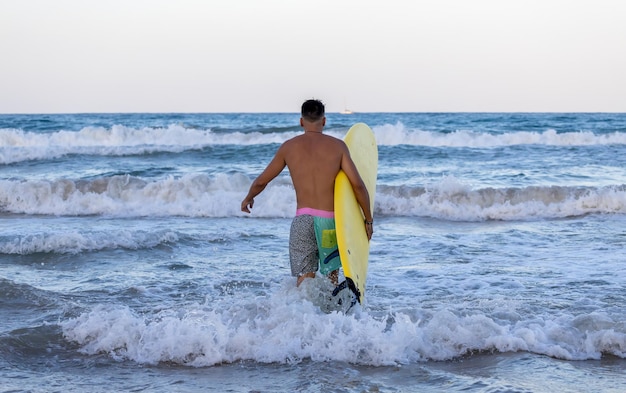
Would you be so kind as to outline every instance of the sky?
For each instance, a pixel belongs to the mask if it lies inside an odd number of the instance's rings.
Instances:
[[[626,1],[618,0],[119,0],[0,0],[0,113],[163,112],[297,112],[303,100],[314,97],[325,101],[329,113],[348,108],[357,112],[626,112]]]

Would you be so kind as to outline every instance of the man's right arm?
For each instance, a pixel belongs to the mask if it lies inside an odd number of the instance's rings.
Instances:
[[[254,198],[264,190],[268,183],[282,172],[286,165],[284,154],[284,143],[279,149],[272,160],[261,174],[255,179],[251,185],[248,193],[241,204],[241,211],[248,213],[250,213],[249,209],[253,207],[254,203]]]

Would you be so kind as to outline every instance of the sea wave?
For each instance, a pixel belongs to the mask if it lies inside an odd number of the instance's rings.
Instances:
[[[96,127],[86,127],[78,131],[57,131],[46,133],[27,131],[19,129],[0,129],[0,164],[10,164],[24,161],[52,159],[69,155],[123,156],[149,154],[157,152],[170,152],[177,153],[217,145],[238,145],[242,146],[266,144],[278,144],[299,134],[300,130],[286,129],[277,129],[247,132],[234,131],[230,132],[222,132],[218,130],[191,128],[176,123],[167,127],[159,128],[146,127],[136,128],[119,125],[110,128]],[[592,132],[570,132],[560,133],[552,129],[539,132],[514,131],[503,133],[493,133],[462,130],[446,133],[408,128],[401,122],[372,127],[379,146],[413,145],[417,146],[485,148],[518,145],[587,146],[617,144],[626,144],[626,133],[616,132],[605,134],[596,134]],[[345,136],[347,129],[343,130],[332,129],[326,133],[341,139]]]
[[[458,130],[446,133],[407,128],[403,123],[399,122],[393,125],[389,124],[373,128],[378,145],[411,145],[435,147],[459,147],[482,148],[521,145],[575,146],[585,146],[619,144],[626,144],[626,133],[620,132],[597,134],[589,131],[571,132],[558,132],[553,129],[547,129],[543,132],[515,131],[500,133],[479,132],[468,130]]]
[[[248,216],[240,211],[240,203],[247,191],[252,179],[242,174],[209,176],[205,174],[191,174],[180,177],[170,177],[158,180],[148,180],[128,175],[122,175],[86,180],[0,180],[0,212],[16,214],[70,216],[100,215],[119,217],[153,217],[174,216],[197,217],[237,217]],[[425,187],[378,185],[375,200],[375,214],[379,216],[405,216],[428,217],[455,221],[524,220],[580,216],[588,214],[626,214],[626,185],[596,187],[540,186],[474,189],[451,176]],[[271,217],[284,218],[293,216],[296,206],[295,195],[289,177],[281,176],[271,183],[262,195],[258,195],[251,217]]]
[[[18,129],[0,129],[0,164],[10,164],[24,161],[52,159],[69,155],[121,156],[151,154],[158,152],[180,153],[189,150],[197,150],[208,146],[229,144],[246,145],[280,143],[299,133],[293,132],[277,132],[273,133],[253,132],[241,132],[221,133],[206,129],[189,128],[175,124],[164,128],[134,128],[118,125],[109,128],[95,127],[86,127],[78,131],[57,131],[49,133],[29,132]]]
[[[422,216],[457,221],[522,220],[574,217],[589,214],[626,214],[626,185],[598,187],[540,186],[473,189],[452,177],[448,177],[427,187],[383,186],[377,187],[376,212],[388,216]]]
[[[496,312],[462,312],[445,307],[438,310],[421,310],[419,319],[399,311],[377,315],[358,308],[347,315],[336,311],[325,313],[320,310],[320,305],[309,299],[313,280],[309,280],[301,291],[295,288],[283,289],[268,296],[223,299],[210,303],[156,311],[153,315],[136,313],[127,306],[98,305],[76,317],[60,322],[65,339],[79,344],[82,352],[90,355],[106,354],[117,360],[128,360],[145,364],[172,363],[198,367],[243,361],[294,363],[309,359],[316,361],[336,361],[375,366],[406,364],[430,360],[440,361],[457,358],[476,352],[530,352],[567,360],[599,359],[604,355],[626,357],[626,332],[621,321],[602,313],[589,313],[576,316],[567,313],[518,316],[508,321]]]
[[[133,250],[156,247],[163,244],[170,244],[178,241],[179,237],[175,232],[162,230],[155,232],[137,231],[121,229],[114,231],[83,231],[79,232],[69,231],[46,231],[25,235],[18,235],[4,234],[0,235],[0,254],[15,255],[25,255],[43,253],[77,254],[83,252],[89,252],[110,249],[122,249]]]
[[[0,277],[0,288],[2,288],[2,295],[0,298],[0,308],[9,313],[17,309],[23,310],[30,309],[41,310],[55,304],[54,293],[39,289],[29,285],[15,282],[11,280]]]

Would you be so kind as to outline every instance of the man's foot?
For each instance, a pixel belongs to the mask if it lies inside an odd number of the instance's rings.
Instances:
[[[306,273],[301,275],[297,277],[297,287],[299,287],[302,282],[307,278],[315,278],[315,272],[311,272],[313,273]]]

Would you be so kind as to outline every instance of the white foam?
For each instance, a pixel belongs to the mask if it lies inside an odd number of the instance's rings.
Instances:
[[[159,180],[149,181],[130,176],[116,176],[88,181],[75,181],[64,179],[53,181],[30,181],[0,180],[0,205],[4,211],[14,213],[74,216],[101,215],[121,217],[161,216],[228,217],[249,216],[240,211],[240,204],[247,192],[252,179],[242,174],[209,176],[204,174],[191,174],[180,177],[170,177]],[[474,189],[453,177],[446,177],[424,188],[414,187],[378,186],[375,204],[375,214],[386,216],[420,216],[451,220],[475,221],[492,220],[519,220],[581,216],[587,214],[626,214],[626,186],[587,187],[539,186],[497,189],[493,188]],[[293,216],[296,207],[295,194],[288,176],[281,176],[273,181],[262,194],[257,197],[250,217],[262,217],[285,218]]]
[[[409,145],[437,147],[462,147],[483,148],[505,146],[534,144],[536,145],[573,146],[585,146],[615,144],[626,144],[626,133],[614,132],[614,133],[598,135],[591,132],[575,132],[557,133],[554,129],[549,129],[542,132],[514,131],[498,134],[465,130],[459,130],[448,133],[425,131],[417,129],[409,129],[403,123],[399,122],[394,125],[389,124],[372,127],[378,144],[392,146],[404,144]]]
[[[57,158],[69,154],[81,154],[107,156],[137,155],[158,152],[172,152],[177,153],[187,150],[200,149],[206,146],[231,144],[246,145],[281,143],[299,133],[293,132],[269,133],[250,132],[216,133],[209,129],[186,128],[180,125],[171,125],[166,128],[153,128],[147,127],[138,129],[120,125],[116,125],[109,129],[100,127],[86,127],[78,131],[58,131],[51,133],[26,132],[18,129],[0,129],[0,164],[6,164],[29,160],[37,160]]]
[[[457,312],[447,309],[419,311],[423,319],[415,319],[402,312],[389,313],[376,317],[365,310],[346,315],[339,312],[324,313],[305,297],[310,291],[294,288],[291,280],[266,296],[247,296],[223,298],[203,304],[156,311],[151,315],[144,313],[138,314],[124,306],[99,305],[77,317],[61,323],[65,339],[78,343],[85,354],[107,353],[117,359],[151,364],[170,362],[198,367],[245,360],[288,363],[309,359],[316,361],[338,361],[377,366],[412,363],[427,360],[446,360],[462,356],[475,351],[530,352],[568,360],[599,359],[603,353],[626,358],[626,333],[622,322],[616,321],[605,315],[593,313],[576,317],[566,314],[528,315],[515,322],[508,322],[480,312]]]
[[[178,153],[186,150],[199,149],[207,146],[232,144],[236,145],[279,144],[301,133],[299,131],[279,132],[237,132],[221,133],[206,129],[187,128],[178,124],[173,124],[165,128],[135,128],[117,125],[110,128],[94,127],[86,127],[78,131],[67,131],[63,130],[50,133],[27,132],[17,129],[0,129],[0,164],[7,164],[30,160],[52,159],[71,154],[80,154],[109,156],[137,155],[158,152],[171,152]],[[539,132],[514,131],[498,134],[460,130],[448,133],[410,129],[399,122],[394,125],[389,124],[373,127],[378,144],[392,146],[401,144],[437,147],[471,147],[478,148],[530,144],[565,146],[585,146],[615,144],[626,144],[626,133],[595,134],[591,132],[578,132],[558,133],[554,130]],[[328,134],[341,138],[345,135],[345,131],[329,130]]]
[[[15,213],[56,215],[104,215],[126,217],[155,216],[229,217],[243,215],[240,211],[240,204],[250,184],[250,179],[243,175],[219,175],[215,177],[194,174],[176,178],[172,177],[148,182],[132,176],[116,176],[88,181],[74,181],[65,179],[54,181],[26,181],[0,180],[0,205],[4,211]],[[254,214],[258,217],[290,217],[295,211],[295,196],[290,184],[277,179],[259,199],[259,204],[255,205]]]
[[[416,188],[381,186],[377,189],[376,202],[376,213],[384,215],[413,216],[421,216],[461,221],[506,220],[524,220],[542,218],[558,218],[579,216],[598,213],[617,214],[626,214],[626,186],[586,187],[534,186],[518,188],[497,188],[474,189],[453,177],[446,177],[424,188]]]
[[[178,235],[171,231],[158,231],[153,233],[142,231],[119,229],[115,231],[65,231],[59,230],[30,234],[25,236],[19,234],[3,233],[0,237],[0,254],[11,254],[24,255],[36,253],[47,253],[51,252],[73,254],[109,249],[133,249],[152,248],[164,243],[172,243],[178,241]]]

